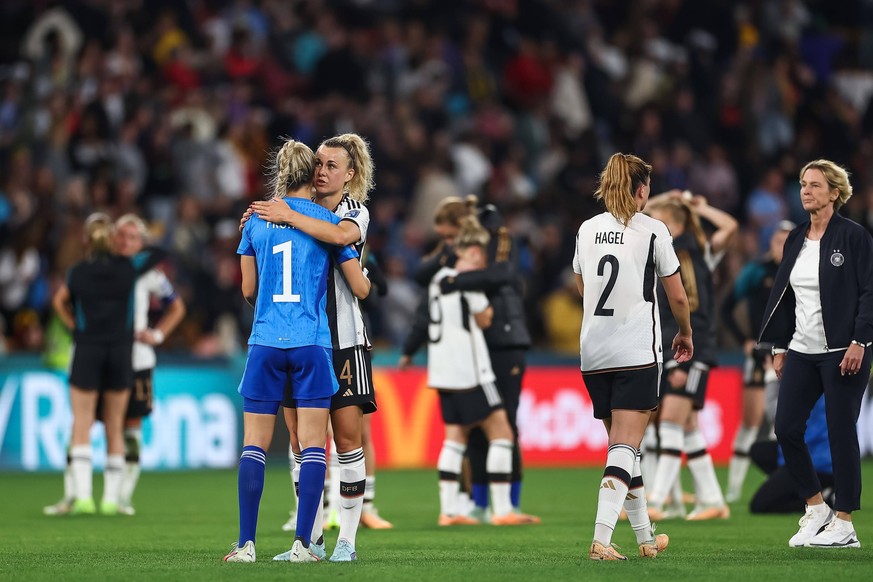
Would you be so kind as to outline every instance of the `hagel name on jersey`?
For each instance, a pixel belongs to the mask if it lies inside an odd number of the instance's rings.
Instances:
[[[610,231],[608,232],[599,232],[595,233],[595,244],[624,244],[623,238],[624,232]]]

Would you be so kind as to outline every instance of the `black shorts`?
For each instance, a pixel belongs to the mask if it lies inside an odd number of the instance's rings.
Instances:
[[[677,367],[687,372],[688,376],[685,385],[677,389],[672,388],[669,381],[669,377],[670,371],[665,371],[662,378],[662,396],[668,394],[690,398],[693,401],[693,410],[700,410],[704,407],[710,367],[706,364],[692,361],[681,364]]]
[[[593,405],[594,417],[598,419],[605,419],[612,417],[612,410],[631,410],[646,411],[655,410],[658,405],[658,389],[661,370],[661,364],[654,364],[648,367],[642,368],[610,371],[595,373],[583,373],[583,380]]]
[[[133,384],[132,355],[132,344],[128,343],[116,344],[97,345],[89,344],[77,344],[75,347],[69,380],[71,385],[84,390],[111,391],[130,389]]]
[[[134,383],[127,409],[126,418],[143,418],[149,416],[153,408],[153,369],[149,369],[134,372]]]
[[[765,384],[765,365],[767,360],[768,354],[766,350],[755,348],[750,355],[746,356],[743,368],[743,387],[749,389],[763,389]]]
[[[440,402],[442,417],[445,424],[468,426],[476,424],[484,420],[493,412],[504,407],[503,402],[494,383],[490,383],[468,390],[459,391],[451,390],[438,390]]]
[[[377,410],[376,400],[372,378],[372,368],[370,352],[361,345],[333,351],[333,361],[335,374],[340,388],[331,399],[331,410],[336,410],[350,406],[359,406],[365,414],[371,414]],[[291,396],[290,386],[286,386],[285,395],[281,405],[288,408],[296,408],[296,402]]]

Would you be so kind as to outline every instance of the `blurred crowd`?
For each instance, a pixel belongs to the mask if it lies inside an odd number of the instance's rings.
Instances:
[[[367,303],[374,336],[383,345],[399,345],[421,295],[411,276],[420,258],[433,248],[432,210],[447,196],[473,194],[497,207],[518,243],[531,328],[538,346],[577,353],[581,305],[568,277],[577,227],[600,209],[593,198],[599,170],[613,151],[634,152],[654,165],[652,192],[686,188],[741,219],[744,236],[717,273],[717,288],[726,291],[741,264],[764,253],[773,227],[785,218],[802,221],[797,173],[804,162],[824,156],[850,168],[856,193],[844,211],[873,231],[873,3],[868,0],[309,0],[4,0],[0,5],[0,334],[0,350],[39,350],[54,340],[49,295],[82,252],[83,221],[91,211],[138,212],[150,225],[154,242],[172,251],[166,269],[189,308],[188,317],[167,345],[205,356],[234,353],[244,347],[250,313],[239,292],[238,221],[248,202],[267,195],[264,167],[280,136],[291,136],[315,147],[324,138],[353,130],[369,140],[376,165],[376,188],[370,202],[369,259],[386,273],[388,294]]]

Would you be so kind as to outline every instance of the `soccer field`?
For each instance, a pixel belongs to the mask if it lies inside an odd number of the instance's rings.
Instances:
[[[383,515],[396,524],[390,531],[360,531],[357,546],[359,561],[353,564],[295,564],[270,562],[273,555],[289,548],[291,536],[280,531],[288,513],[289,481],[287,471],[278,464],[269,467],[259,523],[256,564],[225,564],[221,560],[237,533],[236,472],[144,473],[136,496],[137,517],[43,517],[41,507],[58,499],[62,484],[58,474],[3,474],[0,478],[0,548],[0,580],[226,580],[251,579],[358,580],[595,580],[631,576],[670,581],[747,580],[870,580],[873,563],[873,494],[868,486],[862,503],[869,510],[856,513],[856,528],[863,546],[860,550],[789,549],[786,541],[796,530],[797,516],[758,517],[749,515],[745,502],[733,506],[733,515],[729,521],[688,523],[671,521],[659,524],[658,531],[671,535],[670,549],[653,561],[636,557],[634,535],[626,522],[620,522],[613,540],[628,551],[629,562],[597,563],[587,560],[601,469],[528,470],[523,500],[524,508],[543,517],[543,525],[511,528],[480,527],[436,528],[437,490],[435,471],[384,471],[379,474],[377,503]],[[763,477],[753,470],[747,483],[746,499]],[[869,485],[873,476],[873,462],[864,462],[864,479]],[[332,550],[337,533],[327,533],[328,553]],[[94,481],[99,493],[100,476]]]

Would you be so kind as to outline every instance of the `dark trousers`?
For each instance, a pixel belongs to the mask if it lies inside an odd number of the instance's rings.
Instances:
[[[496,386],[504,404],[508,418],[514,434],[515,445],[513,452],[512,482],[520,481],[522,476],[520,449],[518,439],[517,416],[523,377],[526,367],[526,349],[494,349],[489,351],[492,367],[496,377]],[[488,483],[486,464],[488,441],[481,428],[475,428],[470,433],[468,443],[468,455],[470,460],[471,476],[472,483],[483,484]]]
[[[778,454],[776,441],[761,441],[754,443],[749,453],[752,462],[769,476],[753,495],[750,504],[750,513],[804,513],[804,500],[797,496],[794,482],[785,465],[778,465]],[[819,472],[817,476],[825,491],[833,487],[833,475]],[[832,503],[832,499],[825,500]]]
[[[803,499],[808,499],[822,490],[804,439],[807,421],[813,407],[820,396],[824,394],[827,425],[834,475],[834,511],[851,512],[860,508],[861,481],[860,454],[856,425],[860,412],[863,395],[867,385],[871,361],[871,348],[866,348],[860,372],[854,375],[841,376],[839,365],[845,355],[844,351],[822,354],[808,355],[789,350],[786,355],[780,387],[775,422],[775,431],[785,459],[785,465],[794,483],[797,494]]]

